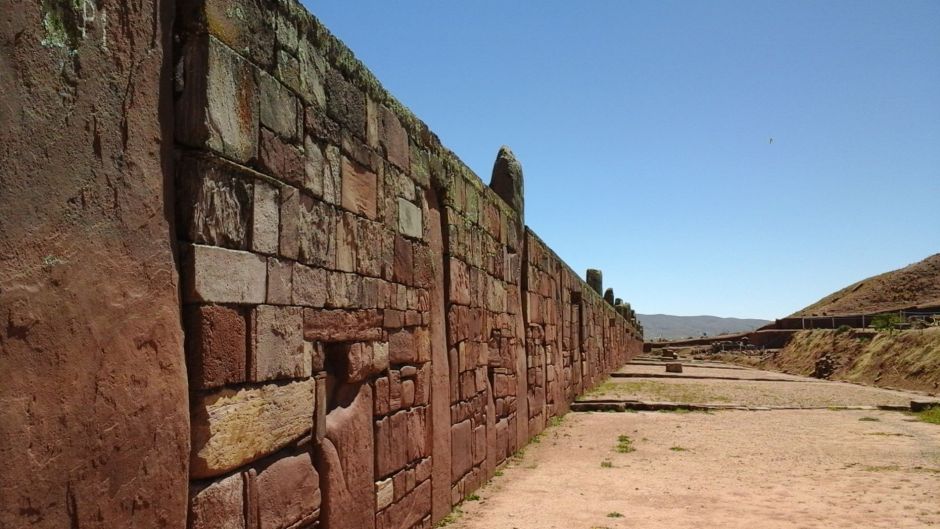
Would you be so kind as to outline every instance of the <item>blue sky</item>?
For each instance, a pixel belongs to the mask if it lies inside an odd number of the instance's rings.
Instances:
[[[856,280],[915,262],[940,251],[940,1],[583,1],[330,1],[304,2],[374,72],[384,85],[433,129],[487,183],[499,145],[508,144],[522,161],[526,180],[526,222],[578,272],[593,266],[604,270],[605,284],[643,313],[774,318],[788,314]]]

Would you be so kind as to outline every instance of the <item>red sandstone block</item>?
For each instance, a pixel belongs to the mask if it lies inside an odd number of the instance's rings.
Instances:
[[[469,305],[471,301],[470,288],[470,278],[466,264],[457,259],[451,258],[448,263],[450,272],[450,283],[449,302],[463,305]]]
[[[389,401],[390,397],[389,377],[379,377],[374,382],[374,412],[375,416],[380,416],[387,415],[390,410],[390,405]]]
[[[341,199],[343,208],[356,214],[365,216],[371,219],[375,220],[377,216],[377,176],[365,166],[344,157],[342,161],[342,188]]]
[[[414,280],[414,269],[412,243],[400,235],[395,235],[393,276],[395,281],[401,283],[408,285],[412,284]]]
[[[383,253],[382,245],[384,237],[389,236],[382,224],[358,217],[358,232],[356,260],[356,272],[373,277],[382,277]]]
[[[311,268],[295,262],[292,267],[292,287],[291,296],[292,304],[307,307],[323,307],[326,301],[327,295],[327,288],[326,271],[319,268]]]
[[[376,469],[377,477],[385,477],[403,468],[413,461],[422,458],[426,455],[425,408],[414,408],[410,410],[403,410],[377,421],[375,431]]]
[[[267,303],[275,305],[287,305],[291,304],[293,287],[292,284],[292,272],[293,266],[291,262],[269,257],[267,263],[267,272],[268,276],[267,289]]]
[[[285,186],[280,189],[280,213],[279,251],[280,255],[292,259],[297,259],[298,255],[299,241],[300,206],[300,194],[297,189],[289,186]]]
[[[332,206],[323,201],[311,197],[305,194],[300,198],[299,217],[297,229],[298,243],[298,259],[306,264],[331,269],[336,267],[337,254],[336,228],[338,213]]]
[[[402,408],[409,408],[413,406],[415,402],[415,384],[413,380],[404,380],[402,383]]]
[[[247,354],[246,345],[247,321],[244,314],[240,309],[214,305],[207,306],[184,306],[184,312],[187,365],[191,389],[206,389],[244,382],[246,375],[246,364]]]
[[[329,346],[327,356],[335,356],[344,368],[345,382],[350,383],[362,382],[388,368],[388,347],[386,342],[358,342],[354,343],[341,343]]]
[[[394,490],[394,502],[399,500],[414,488],[414,469],[406,469],[397,473],[392,477]]]
[[[206,485],[191,485],[189,499],[189,529],[204,529],[233,528],[240,529],[245,527],[245,502],[244,491],[245,487],[243,474],[237,473],[233,475]]]
[[[424,288],[430,288],[434,280],[434,270],[431,251],[430,247],[422,244],[415,244],[413,248],[414,252],[414,283],[418,286]]]
[[[313,464],[309,452],[294,456],[283,457],[258,473],[256,480],[257,500],[260,529],[284,529],[292,527],[304,527],[318,520],[321,501],[321,492],[319,486],[319,476]]]
[[[487,445],[486,429],[485,425],[482,424],[473,429],[473,461],[474,465],[478,465],[484,461],[486,457]]]
[[[428,404],[430,396],[431,374],[431,368],[430,364],[425,364],[419,369],[415,379],[415,405],[424,405]]]
[[[472,432],[470,420],[466,420],[453,425],[451,429],[451,447],[452,455],[451,460],[452,464],[451,477],[451,481],[455,483],[471,469],[472,465]]]
[[[408,135],[395,113],[383,106],[377,105],[378,131],[378,142],[388,160],[392,163],[406,171],[410,169],[410,149]]]
[[[385,328],[401,328],[404,324],[404,313],[401,311],[393,309],[384,309],[384,319],[383,324]]]
[[[417,356],[417,351],[415,343],[415,338],[411,330],[404,329],[396,332],[389,333],[389,355],[391,363],[396,364],[403,364],[416,362]]]
[[[462,399],[468,399],[472,397],[476,394],[476,379],[473,371],[461,372],[459,378],[460,395]]]
[[[180,238],[187,241],[242,250],[247,249],[248,241],[248,224],[251,217],[252,203],[252,178],[249,173],[228,162],[209,156],[186,156],[180,159],[177,180],[177,208],[179,220],[178,229]]]
[[[416,466],[415,469],[415,478],[416,482],[420,484],[422,482],[431,477],[432,467],[432,461],[430,457],[422,459]]]
[[[390,412],[395,412],[401,409],[401,395],[402,389],[400,371],[398,370],[389,370],[389,408]]]
[[[377,310],[349,310],[305,309],[304,314],[304,336],[306,340],[327,342],[370,341],[380,340],[382,336],[382,313]]]
[[[305,169],[306,161],[304,155],[300,150],[284,141],[268,129],[262,127],[259,154],[260,169],[267,174],[293,186],[303,187],[305,178]]]
[[[398,502],[394,504],[378,515],[376,519],[376,529],[410,529],[418,524],[430,514],[431,506],[431,480],[425,480],[413,490]]]
[[[336,268],[341,271],[348,272],[352,272],[356,271],[356,267],[358,238],[358,228],[355,215],[345,212],[338,215],[336,226]]]
[[[252,339],[250,380],[257,382],[282,379],[310,377],[312,367],[309,359],[304,355],[303,330],[303,310],[299,307],[284,307],[265,305],[259,305],[252,311],[251,318]]]
[[[266,279],[267,267],[265,257],[247,252],[229,250],[216,247],[193,244],[183,246],[181,271],[183,300],[188,303],[223,303],[256,304],[263,303],[266,296]]]

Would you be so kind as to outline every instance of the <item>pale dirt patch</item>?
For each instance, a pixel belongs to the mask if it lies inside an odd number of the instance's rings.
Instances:
[[[462,529],[683,528],[721,527],[892,528],[923,527],[940,524],[940,428],[894,411],[796,411],[689,413],[570,413],[558,427],[548,429],[539,444],[529,446],[525,455],[479,493],[480,501],[468,501],[461,507],[465,514],[447,527]],[[630,436],[635,452],[618,453],[615,449],[620,435]]]

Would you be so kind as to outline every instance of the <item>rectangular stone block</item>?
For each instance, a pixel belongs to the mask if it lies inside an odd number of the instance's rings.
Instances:
[[[296,97],[274,77],[260,70],[256,70],[256,79],[259,90],[259,115],[261,124],[268,128],[289,141],[296,141],[298,137],[298,102]]]
[[[470,420],[465,420],[452,426],[451,431],[451,438],[452,454],[451,458],[452,466],[451,479],[454,484],[472,468],[472,430]]]
[[[344,342],[328,345],[326,350],[328,361],[335,363],[340,371],[338,375],[345,383],[356,383],[365,381],[382,372],[388,368],[388,350],[386,342],[356,342],[352,343]]]
[[[309,361],[305,361],[303,338],[303,309],[299,307],[260,305],[252,311],[252,328],[251,381],[258,382],[291,378],[311,377]]]
[[[336,232],[335,236],[336,246],[336,269],[346,272],[352,272],[356,271],[357,250],[359,241],[357,220],[355,216],[349,213],[340,213],[336,223]]]
[[[378,142],[388,160],[400,168],[410,171],[410,148],[408,135],[397,116],[394,112],[381,105],[376,105],[378,130]]]
[[[377,511],[380,511],[391,505],[394,499],[395,490],[393,484],[393,480],[391,478],[376,482],[375,486],[376,494],[376,507]]]
[[[259,120],[259,104],[253,66],[213,36],[201,35],[192,38],[183,48],[183,60],[184,90],[176,106],[176,140],[193,147],[206,147],[228,158],[241,163],[248,163],[256,157],[258,148]]]
[[[195,394],[191,401],[191,447],[190,473],[193,480],[221,475],[275,452],[311,431],[313,424],[316,385],[313,379],[237,389],[224,389],[208,394]]]
[[[374,341],[382,339],[382,313],[377,310],[323,310],[307,309],[304,313],[304,336],[306,340],[327,342]]]
[[[177,209],[179,221],[178,228],[180,238],[187,241],[239,250],[248,249],[248,225],[252,210],[252,176],[229,162],[211,156],[184,156],[179,162],[177,180]]]
[[[279,252],[281,256],[296,260],[298,257],[300,238],[300,194],[298,189],[288,186],[281,186],[279,196],[280,205],[279,216],[280,221],[279,240]]]
[[[259,471],[255,480],[257,495],[258,517],[261,529],[284,529],[296,527],[305,527],[317,521],[321,502],[321,495],[318,472],[314,467],[309,451],[299,454],[280,458],[265,468]]]
[[[231,307],[214,305],[184,306],[185,343],[187,366],[191,389],[206,389],[244,382],[246,378],[246,368],[247,352],[246,348],[247,320],[241,309]]]
[[[301,187],[305,184],[306,166],[306,159],[304,154],[296,147],[288,143],[266,128],[262,128],[259,147],[259,155],[260,169],[266,174],[293,186]]]
[[[470,305],[471,301],[470,276],[467,265],[458,259],[451,258],[448,263],[449,269],[449,283],[450,287],[449,302],[462,305]]]
[[[180,18],[185,22],[206,24],[203,28],[233,49],[244,55],[253,62],[265,67],[273,65],[276,35],[273,18],[263,8],[264,4],[253,0],[203,0],[205,1],[189,2],[199,9],[198,15],[204,16],[204,19],[189,19],[186,15],[194,15],[198,13],[187,10],[180,12]]]
[[[376,518],[376,529],[399,529],[416,527],[430,514],[431,506],[431,484],[430,480],[425,480],[399,501],[387,509]]]
[[[252,251],[268,254],[274,254],[278,252],[280,217],[279,192],[277,188],[265,182],[257,181],[254,186],[251,247]]]
[[[320,307],[324,306],[327,296],[327,286],[326,271],[320,268],[312,268],[295,262],[292,267],[293,268],[292,283],[292,304],[307,307]]]
[[[410,201],[400,198],[398,200],[398,231],[402,235],[416,239],[423,239],[423,218],[421,209]]]
[[[410,462],[423,458],[426,454],[426,437],[424,408],[414,408],[410,410],[403,410],[377,421],[375,426],[376,471],[378,476],[387,476],[407,466]]]
[[[265,257],[255,254],[216,247],[195,244],[183,246],[181,273],[184,302],[195,303],[199,302],[210,303],[257,304],[263,303],[266,297],[266,276],[267,266]]]
[[[342,186],[341,199],[343,208],[356,214],[365,216],[375,221],[377,214],[377,176],[365,166],[343,157],[342,162]]]
[[[245,499],[244,495],[245,485],[243,475],[239,473],[205,485],[191,485],[189,499],[189,529],[245,529],[246,523],[244,514],[245,508]]]
[[[300,206],[300,219],[298,228],[299,246],[299,259],[306,264],[328,268],[336,268],[337,251],[336,228],[338,213],[332,206],[322,201],[304,195],[301,199]]]
[[[267,267],[268,278],[267,291],[267,303],[274,305],[287,305],[291,304],[293,287],[292,282],[294,264],[289,261],[280,260],[274,257],[269,257]]]
[[[413,284],[414,278],[414,269],[412,243],[400,235],[395,237],[394,248],[394,263],[393,272],[395,281],[404,284],[409,285]]]
[[[417,349],[415,344],[414,335],[410,330],[404,329],[399,331],[388,333],[390,362],[393,364],[404,364],[416,362],[417,357]]]

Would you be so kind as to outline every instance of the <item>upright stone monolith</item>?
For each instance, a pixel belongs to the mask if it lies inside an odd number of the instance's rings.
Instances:
[[[597,269],[588,269],[586,275],[586,281],[590,287],[594,290],[599,294],[602,294],[603,290],[603,280],[602,271]]]

